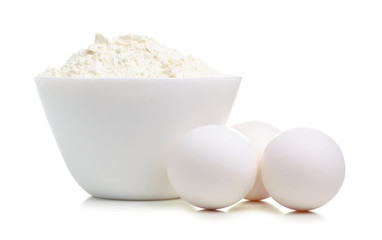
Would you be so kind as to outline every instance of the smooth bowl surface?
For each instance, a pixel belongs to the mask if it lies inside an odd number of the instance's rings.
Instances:
[[[166,170],[167,152],[178,138],[189,130],[203,125],[216,124],[225,124],[232,106],[242,77],[224,77],[150,79],[146,78],[128,79],[35,77],[36,85],[48,120],[62,155],[70,172],[81,187],[91,195],[99,198],[142,200],[167,199],[178,197],[170,185],[167,176]]]

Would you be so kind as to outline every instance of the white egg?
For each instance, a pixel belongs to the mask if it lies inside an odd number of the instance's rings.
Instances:
[[[249,200],[255,200],[255,201],[264,199],[269,197],[268,193],[265,189],[262,180],[261,173],[260,168],[261,170],[261,161],[264,150],[269,141],[278,134],[280,130],[273,126],[263,122],[255,121],[250,121],[248,122],[241,123],[233,126],[233,128],[237,130],[247,137],[250,141],[256,152],[258,160],[258,166],[257,175],[254,186],[252,188],[245,198]]]
[[[305,211],[317,208],[324,205],[336,195],[340,188],[343,182],[345,173],[345,165],[343,156],[341,151],[337,144],[327,135],[319,131],[308,128],[296,128],[281,133],[271,140],[264,151],[261,170],[264,186],[272,198],[283,206],[300,211]]]
[[[241,133],[227,127],[218,125],[208,125],[191,130],[182,137],[174,148],[174,151],[168,161],[168,176],[171,184],[180,197],[191,204],[206,209],[215,209],[227,207],[241,200],[249,192],[255,181],[257,170],[257,160],[255,151],[247,139]]]

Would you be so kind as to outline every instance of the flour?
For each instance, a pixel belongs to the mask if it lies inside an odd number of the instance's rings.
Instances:
[[[96,34],[94,43],[87,48],[72,55],[66,63],[60,69],[49,68],[44,72],[39,75],[42,76],[67,77],[102,78],[180,78],[193,77],[216,76],[223,75],[210,68],[201,60],[188,55],[188,56],[183,55],[175,49],[169,48],[157,42],[151,38],[143,36],[129,35],[120,36],[111,40],[100,34]]]

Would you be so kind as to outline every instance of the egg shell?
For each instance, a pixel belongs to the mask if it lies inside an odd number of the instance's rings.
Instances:
[[[257,172],[257,160],[255,151],[247,139],[240,133],[228,127],[217,125],[208,125],[191,130],[182,137],[176,145],[172,154],[168,161],[167,171],[170,182],[175,190],[181,198],[193,205],[201,208],[210,209],[215,209],[227,207],[241,200],[250,190],[254,183]]]
[[[246,199],[256,201],[268,198],[269,194],[264,187],[261,174],[261,165],[262,157],[264,150],[266,146],[272,138],[276,136],[280,131],[279,129],[271,125],[264,122],[258,121],[247,121],[249,122],[244,122],[233,126],[233,128],[240,132],[248,138],[255,150],[257,155],[258,161],[258,166],[257,175],[254,186],[252,187],[251,191],[247,194]]]
[[[264,186],[273,199],[282,205],[289,208],[300,211],[305,211],[314,209],[322,206],[331,200],[338,192],[343,182],[345,173],[345,165],[343,156],[341,150],[332,138],[322,132],[308,128],[296,128],[281,133],[269,142],[263,154],[261,169]]]

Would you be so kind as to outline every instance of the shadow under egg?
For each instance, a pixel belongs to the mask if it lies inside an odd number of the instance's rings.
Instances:
[[[310,211],[291,211],[291,212],[284,214],[284,217],[292,220],[303,221],[322,221],[326,220],[324,217],[317,213]]]
[[[201,210],[197,210],[196,212],[205,214],[208,215],[206,214],[213,215],[220,215],[225,214],[227,213],[221,210],[215,209],[199,209]]]
[[[245,201],[240,202],[233,206],[227,211],[231,213],[239,212],[258,211],[265,213],[274,214],[282,214],[282,212],[277,208],[271,204],[265,201],[253,201],[243,200]]]

